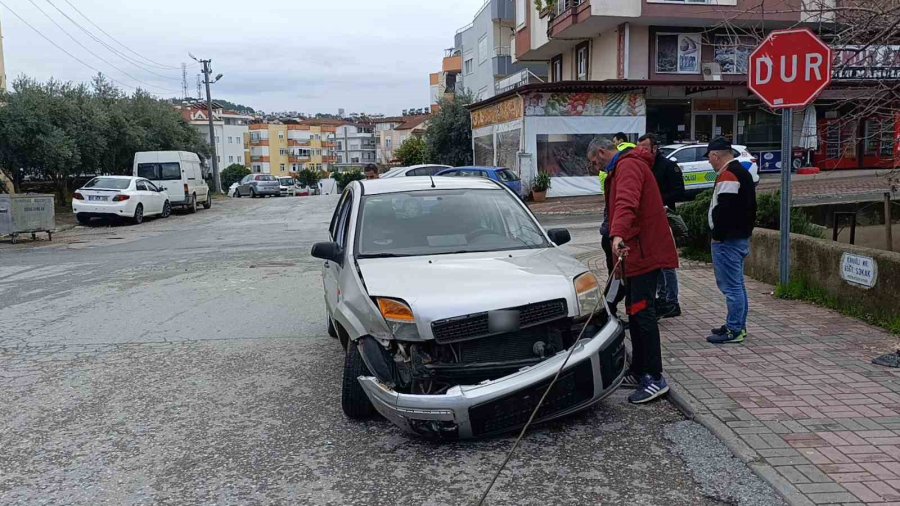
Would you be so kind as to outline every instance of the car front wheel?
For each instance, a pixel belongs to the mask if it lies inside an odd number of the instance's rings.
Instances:
[[[167,218],[171,216],[171,205],[169,201],[165,201],[161,215],[162,218]]]
[[[367,376],[371,375],[361,357],[357,343],[351,341],[347,349],[343,373],[341,405],[346,416],[352,419],[365,419],[374,415],[375,410],[365,393],[357,378],[361,376]]]

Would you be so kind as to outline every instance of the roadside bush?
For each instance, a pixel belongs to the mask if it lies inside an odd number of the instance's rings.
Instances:
[[[239,181],[252,172],[241,164],[231,164],[221,172],[220,177],[223,191],[227,192],[232,184]]]
[[[712,190],[708,190],[698,195],[692,202],[681,205],[678,209],[688,228],[688,236],[682,252],[686,258],[709,261],[710,256],[709,244],[711,239],[709,234],[708,213],[712,195]],[[757,209],[756,226],[760,228],[779,230],[780,224],[780,193],[757,194]],[[791,232],[821,239],[824,235],[824,229],[812,222],[802,209],[793,208],[791,214]]]
[[[339,192],[343,192],[344,188],[353,181],[365,179],[363,173],[358,170],[351,170],[353,171],[341,172],[337,172],[333,174],[333,178],[335,179]]]
[[[317,171],[309,169],[303,169],[298,173],[297,178],[301,184],[310,188],[316,188],[323,174]]]

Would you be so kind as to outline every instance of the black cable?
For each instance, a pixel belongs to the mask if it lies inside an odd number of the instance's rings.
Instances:
[[[597,303],[568,352],[563,362],[560,366],[550,383],[532,412],[528,420],[521,430],[515,442],[478,501],[476,506],[482,506],[493,486],[513,455],[549,393],[557,381],[593,318],[600,308],[601,302],[606,303],[606,293],[611,285],[615,273],[623,263],[623,257],[619,256],[617,261],[607,280],[606,286],[601,294],[601,298]]]

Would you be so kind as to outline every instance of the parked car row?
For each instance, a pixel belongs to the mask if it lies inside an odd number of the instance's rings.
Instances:
[[[228,191],[228,195],[238,198],[245,197],[249,197],[253,198],[271,196],[275,197],[280,196],[293,196],[310,195],[310,189],[289,176],[277,178],[269,174],[251,174],[246,176],[240,181],[232,184]]]
[[[198,205],[202,205],[204,209],[210,209],[212,202],[210,190],[204,179],[203,167],[196,153],[170,151],[138,152],[135,156],[132,176],[98,176],[91,179],[73,194],[72,208],[78,222],[85,226],[94,218],[123,218],[140,225],[147,216],[169,217],[174,207],[182,207],[192,213],[197,211]]]

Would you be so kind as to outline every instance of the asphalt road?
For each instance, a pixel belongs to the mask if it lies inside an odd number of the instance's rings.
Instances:
[[[336,196],[298,199],[227,200],[204,212],[148,221],[139,226],[82,227],[57,235],[52,243],[0,244],[0,503],[135,504],[205,504],[302,503],[325,504],[472,504],[512,443],[511,437],[472,442],[437,444],[407,437],[385,421],[351,422],[342,415],[339,405],[342,350],[324,331],[320,262],[308,256],[311,243],[323,239]],[[666,401],[639,408],[627,404],[621,391],[588,412],[538,428],[530,434],[491,494],[489,504],[721,504],[707,493],[730,502],[770,504],[772,492],[749,478],[752,491],[709,486],[711,472],[690,464],[690,451],[721,446],[709,433],[686,421]],[[716,466],[731,481],[743,467],[725,452]],[[589,223],[577,230],[573,253],[592,247]]]

